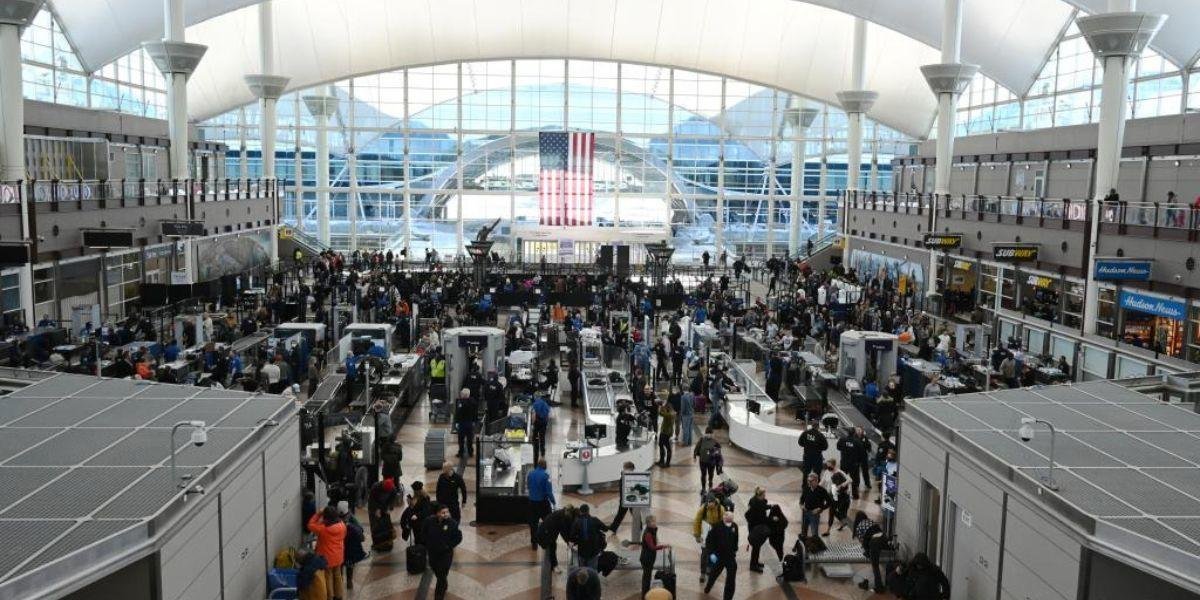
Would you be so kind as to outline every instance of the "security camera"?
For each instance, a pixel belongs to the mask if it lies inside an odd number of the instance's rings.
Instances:
[[[1029,442],[1033,440],[1035,436],[1033,425],[1036,419],[1025,417],[1021,419],[1021,426],[1018,431],[1019,436],[1023,442]]]
[[[197,447],[202,447],[208,440],[207,435],[207,431],[203,422],[193,422],[193,429],[191,433],[191,443]]]

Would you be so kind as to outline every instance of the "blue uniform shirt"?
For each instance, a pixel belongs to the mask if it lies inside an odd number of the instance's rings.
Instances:
[[[548,420],[550,411],[550,407],[544,398],[538,397],[533,404],[532,407],[533,412],[537,415],[539,422],[545,423]]]
[[[548,474],[545,469],[539,468],[535,468],[527,475],[527,481],[528,497],[531,502],[537,502],[548,501],[553,505],[555,502],[552,485]]]

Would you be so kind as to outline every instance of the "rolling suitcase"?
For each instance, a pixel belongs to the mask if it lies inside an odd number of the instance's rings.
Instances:
[[[427,551],[425,547],[420,545],[411,545],[406,548],[406,568],[408,573],[415,575],[423,573],[426,570],[428,562]]]
[[[673,549],[668,548],[663,555],[663,566],[655,572],[655,578],[661,585],[665,589],[674,597],[676,596],[676,581],[675,564],[673,556]]]

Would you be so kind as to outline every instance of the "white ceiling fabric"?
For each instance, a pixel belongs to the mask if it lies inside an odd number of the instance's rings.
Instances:
[[[870,117],[915,136],[925,136],[937,108],[917,67],[940,61],[942,0],[275,0],[277,72],[291,78],[290,89],[401,67],[478,59],[560,57],[660,64],[725,75],[791,91],[836,105],[836,92],[847,87],[853,14],[870,20],[866,86],[881,93]],[[979,64],[983,73],[1020,94],[1030,86],[1076,5],[1088,12],[1105,11],[1106,0],[965,0],[962,61]],[[207,118],[252,100],[241,76],[259,71],[256,0],[184,0],[188,40],[210,46],[190,84],[189,112],[194,119]],[[162,38],[161,0],[50,0],[85,66],[95,69],[136,48],[140,41]],[[1193,33],[1200,28],[1200,11],[1185,6],[1196,0],[1141,0],[1138,8],[1171,15],[1154,46],[1176,63],[1187,64],[1200,46]]]

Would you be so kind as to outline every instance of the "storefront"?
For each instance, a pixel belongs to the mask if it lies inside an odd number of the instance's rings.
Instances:
[[[1060,298],[1057,279],[1042,275],[1028,274],[1022,282],[1022,310],[1031,316],[1051,322],[1059,322]]]
[[[947,304],[947,316],[952,316],[959,313],[969,314],[976,309],[976,291],[977,283],[976,264],[967,260],[955,259],[950,262],[950,276],[944,292]]]
[[[1183,357],[1185,322],[1187,314],[1187,305],[1183,300],[1131,290],[1121,290],[1118,296],[1119,305],[1122,311],[1122,325],[1120,335],[1121,340],[1131,345],[1166,354],[1173,357]]]

